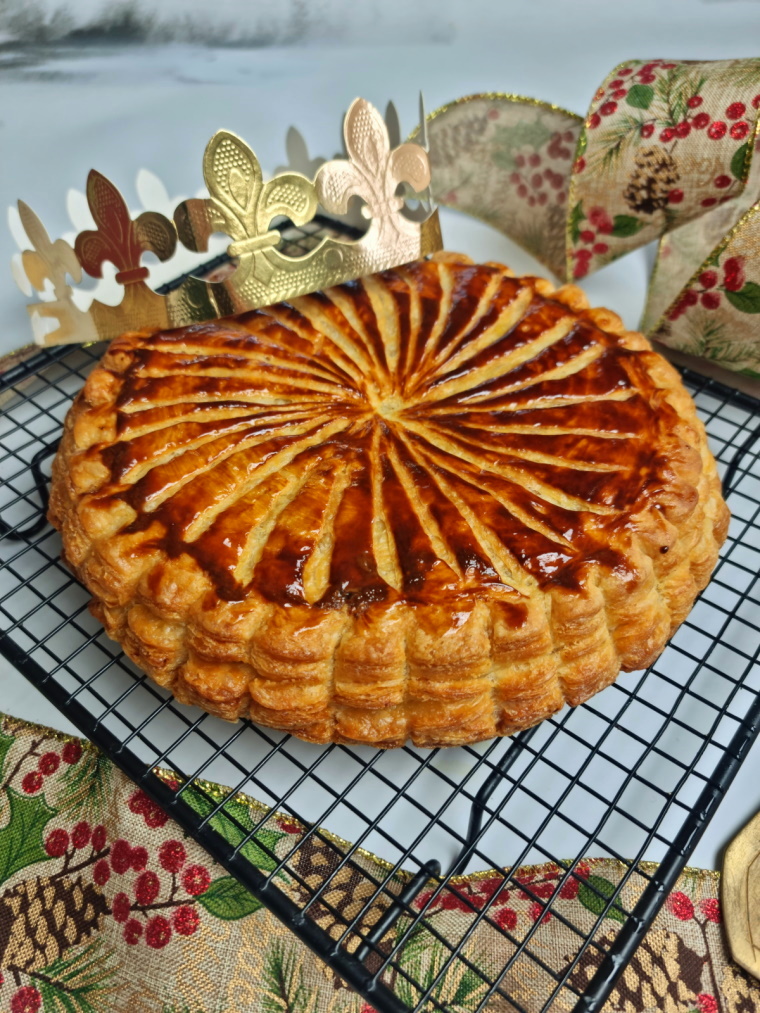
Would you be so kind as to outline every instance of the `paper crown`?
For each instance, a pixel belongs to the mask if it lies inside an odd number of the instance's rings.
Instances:
[[[94,169],[88,175],[86,197],[96,228],[80,231],[72,245],[60,237],[52,242],[38,216],[22,201],[17,202],[20,221],[32,249],[23,251],[15,273],[21,288],[38,292],[38,299],[27,306],[38,345],[110,340],[131,329],[178,327],[267,305],[415,260],[442,248],[438,217],[429,194],[430,174],[422,106],[419,142],[397,143],[397,124],[392,106],[386,121],[370,103],[356,98],[345,116],[343,128],[346,156],[321,163],[312,179],[298,172],[281,171],[265,183],[256,155],[240,137],[222,129],[211,138],[203,156],[203,175],[209,195],[181,201],[171,217],[151,210],[132,219],[120,190]],[[149,250],[162,262],[177,261],[178,241],[189,251],[207,252],[212,234],[221,232],[232,239],[226,249],[236,268],[223,280],[210,281],[190,275],[164,296],[148,286],[149,269],[140,262]],[[314,218],[320,206],[333,220],[347,222],[349,232],[356,236],[356,201],[358,197],[368,228],[358,239],[324,236],[310,252],[295,258],[279,247],[282,238],[277,219],[302,227]],[[81,308],[84,292],[74,290],[85,274],[100,279],[106,261],[116,266],[115,280],[124,290],[118,306],[92,299],[87,309]],[[407,205],[408,196],[421,201],[416,211]]]

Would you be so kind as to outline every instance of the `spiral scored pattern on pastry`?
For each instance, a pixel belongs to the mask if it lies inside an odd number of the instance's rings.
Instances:
[[[180,699],[232,720],[241,715],[314,741],[370,742],[379,746],[461,744],[522,729],[608,685],[623,670],[651,664],[708,579],[729,521],[703,428],[676,372],[609,310],[591,310],[581,292],[455,255],[440,256],[231,319],[166,332],[127,334],[113,343],[70,410],[54,471],[50,518],[62,530],[65,558],[94,596],[92,608],[135,662]]]

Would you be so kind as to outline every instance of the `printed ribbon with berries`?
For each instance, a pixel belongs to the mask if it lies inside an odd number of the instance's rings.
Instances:
[[[706,62],[630,60],[614,69],[597,90],[585,119],[556,106],[518,96],[494,93],[465,97],[430,114],[430,153],[436,199],[490,223],[519,243],[562,280],[578,280],[623,255],[658,238],[659,246],[641,326],[650,337],[681,351],[709,359],[726,368],[760,378],[760,158],[752,158],[760,146],[760,58]]]
[[[106,757],[90,745],[0,714],[0,1010],[5,1013],[214,1013],[224,1010],[251,1013],[372,1013],[372,1007],[349,989],[283,924],[220,867]],[[467,939],[467,963],[455,962],[435,985],[434,999],[441,1008],[458,1012],[477,1008],[487,987],[477,968],[493,981],[520,945],[567,965],[585,933],[595,938],[573,969],[567,985],[552,1001],[552,1013],[570,1013],[605,953],[648,881],[614,859],[590,858],[575,862],[572,873],[551,862],[504,871],[492,869],[457,878],[442,890],[433,879],[419,895],[401,927],[420,911],[434,929],[421,945],[402,947],[383,979],[409,1007],[416,1001],[405,980],[432,981],[449,957],[452,943]],[[300,908],[314,898],[314,884],[331,881],[307,916],[336,939],[348,919],[363,909],[362,932],[375,925],[409,878],[360,850],[345,864],[346,844],[315,835],[292,817],[268,811],[260,803],[203,781],[183,786],[166,771],[161,778],[234,846],[259,827],[240,852],[264,873],[276,872],[280,886]],[[760,1009],[760,985],[731,962],[723,942],[717,873],[685,870],[604,1008],[639,1013],[654,1009],[693,1013]],[[519,1009],[542,1010],[555,979],[542,978],[535,959],[526,950],[500,984]],[[397,944],[394,928],[380,942],[378,962]],[[385,881],[389,892],[374,899],[377,881]],[[620,885],[619,906],[606,903]],[[227,822],[218,806],[235,818]]]

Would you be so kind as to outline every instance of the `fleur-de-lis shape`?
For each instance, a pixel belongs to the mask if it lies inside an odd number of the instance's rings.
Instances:
[[[52,241],[39,218],[25,202],[19,200],[17,205],[20,219],[27,236],[34,249],[22,251],[22,262],[24,271],[32,286],[38,291],[44,291],[46,279],[51,282],[55,298],[61,300],[69,299],[73,291],[65,279],[68,274],[75,284],[81,281],[82,273],[80,264],[72,247],[63,238]]]
[[[210,199],[191,199],[180,204],[175,213],[175,220],[181,241],[191,250],[206,251],[211,233],[224,232],[233,240],[228,249],[230,256],[240,258],[239,273],[246,277],[250,271],[265,285],[275,270],[265,254],[280,242],[280,231],[268,228],[273,219],[284,215],[297,225],[303,225],[312,219],[318,206],[314,185],[300,173],[286,173],[264,183],[260,165],[254,153],[242,139],[227,131],[218,131],[210,141],[204,154],[203,172]]]
[[[91,170],[88,176],[86,192],[87,200],[97,228],[81,232],[75,240],[75,251],[84,270],[93,277],[102,277],[102,263],[110,260],[117,268],[116,281],[126,286],[143,281],[149,276],[149,269],[140,264],[142,253],[152,250],[162,262],[172,257],[176,246],[176,233],[173,223],[161,213],[149,211],[143,213],[133,221],[120,191],[101,173]]]
[[[387,126],[379,112],[364,99],[356,99],[350,107],[345,119],[344,134],[349,161],[335,160],[325,163],[318,172],[316,184],[320,202],[329,213],[343,214],[347,212],[350,198],[355,195],[365,200],[369,217],[379,220],[381,225],[395,215],[404,204],[404,198],[396,194],[399,184],[408,183],[419,194],[430,184],[430,171],[427,153],[417,144],[407,142],[391,149]]]
[[[82,273],[80,264],[72,247],[62,238],[52,241],[37,215],[22,201],[18,201],[19,217],[27,237],[34,249],[21,252],[22,268],[30,284],[39,292],[44,292],[46,280],[52,284],[54,298],[30,304],[27,308],[37,343],[45,345],[79,341],[97,340],[97,333],[89,314],[82,311],[75,305],[67,276],[76,284],[81,281]],[[43,321],[49,319],[57,321],[58,327],[51,332]]]

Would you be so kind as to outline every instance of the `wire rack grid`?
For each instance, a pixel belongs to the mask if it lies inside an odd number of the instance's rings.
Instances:
[[[60,561],[60,538],[45,521],[46,471],[72,398],[103,351],[100,347],[66,346],[42,351],[0,378],[0,536],[0,652],[218,861],[381,1013],[429,1010],[498,1010],[534,1013],[550,1009],[599,1010],[683,867],[760,729],[760,625],[757,621],[760,551],[760,402],[688,371],[684,373],[722,470],[732,513],[731,529],[712,582],[652,669],[624,677],[589,702],[510,739],[442,751],[406,747],[388,752],[340,745],[320,747],[244,722],[230,725],[178,703],[133,666],[87,611],[88,595]],[[588,855],[618,859],[623,878],[613,891],[589,875],[583,861]],[[509,890],[531,900],[532,917],[515,924],[502,913]],[[584,891],[584,924],[570,919],[559,899]],[[291,251],[315,246],[315,233],[292,229],[286,234]],[[548,914],[563,926],[566,953],[548,946]],[[457,928],[439,929],[442,910],[458,912]],[[477,880],[461,878],[473,870],[492,870]],[[537,865],[531,876],[517,870],[528,862]],[[240,791],[258,802],[240,806]],[[287,821],[291,836],[275,833]]]

